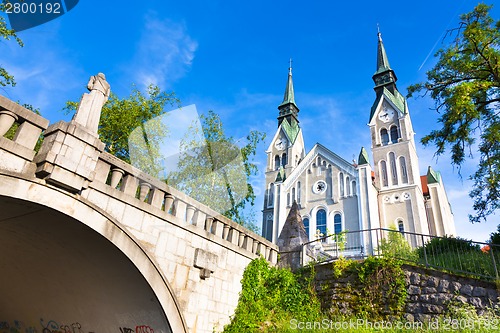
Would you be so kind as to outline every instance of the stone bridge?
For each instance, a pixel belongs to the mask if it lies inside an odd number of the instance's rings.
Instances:
[[[277,260],[277,247],[273,244],[153,177],[103,151],[104,145],[99,139],[95,126],[88,126],[87,118],[97,117],[81,107],[72,121],[50,124],[47,120],[0,95],[0,332],[80,333],[95,332],[147,333],[160,332],[205,332],[220,331],[229,320],[237,304],[243,270],[251,260],[261,255],[274,264]],[[34,149],[43,132],[43,141],[39,149]],[[4,136],[10,130],[16,133],[10,139]]]

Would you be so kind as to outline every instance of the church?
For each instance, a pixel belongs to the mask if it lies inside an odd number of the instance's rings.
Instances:
[[[407,100],[397,89],[395,72],[390,66],[380,32],[378,32],[377,69],[372,78],[375,85],[375,99],[371,109],[367,111],[368,125],[371,136],[371,161],[366,149],[361,146],[358,161],[349,162],[318,142],[309,152],[305,152],[304,137],[299,122],[299,109],[295,101],[291,66],[283,100],[278,107],[278,128],[267,150],[266,181],[262,226],[262,235],[269,240],[276,243],[293,203],[297,203],[298,213],[302,218],[309,240],[314,240],[320,235],[330,235],[336,233],[381,228],[395,228],[400,231],[436,236],[455,235],[454,219],[440,173],[429,167],[426,175],[419,175],[419,162]]]

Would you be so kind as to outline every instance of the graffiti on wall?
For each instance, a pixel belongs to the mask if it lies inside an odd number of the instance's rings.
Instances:
[[[79,322],[75,322],[70,324],[59,324],[53,320],[46,321],[42,318],[38,325],[25,324],[24,322],[18,320],[10,321],[0,321],[0,333],[94,333],[96,332],[84,330]],[[154,333],[154,329],[147,325],[139,325],[134,328],[124,327],[119,327],[120,333]]]
[[[145,325],[135,326],[135,330],[131,328],[124,327],[120,327],[120,332],[123,333],[154,333],[154,330],[149,326]]]

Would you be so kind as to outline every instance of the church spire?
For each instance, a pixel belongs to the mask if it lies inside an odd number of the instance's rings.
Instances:
[[[291,103],[295,104],[294,97],[294,93],[292,77],[292,59],[290,59],[290,64],[289,68],[288,79],[286,87],[283,102],[279,106],[284,105],[290,103]]]
[[[375,84],[375,88],[374,88],[377,92],[385,87],[393,93],[396,89],[396,84],[397,78],[393,70],[391,69],[386,52],[383,42],[380,30],[379,30],[377,35],[378,35],[377,65],[377,69],[375,73],[372,78]]]
[[[283,119],[286,119],[290,125],[294,126],[293,125],[299,122],[298,119],[298,114],[299,110],[296,104],[295,104],[293,83],[292,76],[292,59],[290,59],[290,64],[288,74],[288,78],[282,103],[278,107],[279,112],[278,121],[278,125],[282,123]]]
[[[378,35],[377,33],[378,39],[378,43],[377,64],[377,71],[376,73],[385,71],[386,70],[390,69],[390,66],[382,39],[381,33],[379,27],[378,28]]]

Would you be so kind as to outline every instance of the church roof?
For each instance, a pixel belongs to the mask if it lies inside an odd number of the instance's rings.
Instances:
[[[286,179],[286,175],[285,171],[283,167],[280,167],[279,171],[278,172],[276,177],[275,182],[284,182]]]
[[[394,95],[390,90],[388,90],[385,86],[382,93],[378,95],[374,103],[371,108],[371,114],[370,112],[369,122],[372,119],[382,98],[384,97],[390,101],[401,113],[406,114],[408,111],[407,103],[405,97],[399,93],[398,89],[394,91]]]
[[[441,179],[441,176],[439,171],[434,171],[431,166],[428,167],[427,178],[427,183],[430,184],[436,183],[440,183]]]
[[[290,66],[289,70],[288,79],[285,91],[283,100],[281,104],[278,106],[283,106],[289,104],[293,104],[296,106],[294,98],[294,92],[292,76],[292,69]]]
[[[358,159],[358,165],[362,165],[369,164],[369,157],[367,152],[365,148],[363,147],[362,146]]]
[[[382,33],[378,32],[378,42],[377,63],[377,70],[374,74],[378,74],[386,71],[391,69],[382,39],[381,34]]]
[[[291,124],[286,120],[288,119],[283,119],[283,120],[281,124],[283,130],[286,134],[290,140],[292,144],[296,142],[295,141],[299,133],[300,129],[298,123],[292,120],[292,124]]]
[[[357,171],[351,162],[349,162],[319,143],[316,143],[310,151],[306,155],[302,160],[298,166],[293,169],[286,177],[286,183],[284,180],[284,189],[287,190],[292,186],[299,176],[309,168],[314,162],[318,156],[321,156],[326,162],[336,166],[348,175],[355,176],[357,175]]]
[[[421,186],[422,184],[422,191],[424,196],[428,196],[429,194],[428,184],[427,181],[427,177],[426,175],[422,175],[421,177],[420,175]]]

